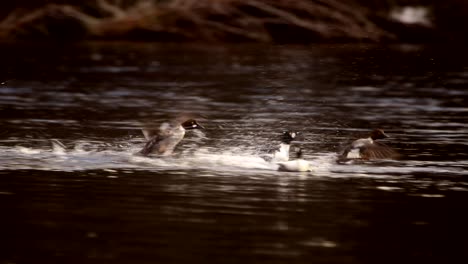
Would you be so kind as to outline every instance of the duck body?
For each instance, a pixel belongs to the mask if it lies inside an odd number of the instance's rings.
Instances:
[[[295,139],[298,134],[298,132],[286,131],[284,133],[283,131],[281,138],[281,142],[279,145],[279,147],[269,152],[272,153],[263,157],[265,160],[271,162],[271,163],[284,162],[289,160],[290,146],[291,142]]]
[[[363,158],[366,148],[372,147],[372,144],[374,144],[374,141],[370,137],[368,138],[364,138],[356,140],[355,140],[347,150],[345,150],[344,156],[349,159],[356,159]]]
[[[147,142],[143,148],[139,153],[144,156],[155,154],[159,156],[167,156],[172,154],[175,148],[185,136],[186,130],[193,129],[203,129],[205,128],[192,119],[189,119],[181,124],[173,122],[174,123],[164,123],[160,125],[159,131],[143,130],[143,134],[147,140]]]
[[[311,166],[309,162],[303,159],[302,158],[302,149],[297,147],[296,152],[296,159],[294,160],[287,161],[281,162],[277,162],[278,167],[278,171],[299,172],[310,172],[311,170]]]
[[[395,159],[399,157],[399,154],[390,147],[383,143],[377,141],[377,140],[389,137],[380,129],[375,129],[368,138],[364,138],[356,140],[349,146],[343,151],[339,158],[341,162],[342,161],[356,159],[372,160],[373,159]]]
[[[281,143],[279,148],[278,149],[274,151],[272,160],[270,161],[273,162],[282,162],[287,161],[289,160],[290,144]]]
[[[278,166],[278,171],[298,172],[309,172],[311,171],[311,167],[309,162],[305,160],[301,159],[296,159],[291,161],[279,162],[277,163],[279,167]]]
[[[302,172],[311,171],[310,164],[308,161],[301,159],[302,155],[302,149],[298,148],[296,152],[296,159],[292,160],[289,160],[290,153],[291,143],[297,136],[299,132],[286,131],[282,133],[281,142],[276,150],[274,150],[272,155],[268,157],[264,157],[264,159],[278,166],[277,170],[280,171],[298,172]]]

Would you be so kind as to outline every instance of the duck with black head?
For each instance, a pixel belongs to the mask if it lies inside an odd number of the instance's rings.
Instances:
[[[162,123],[158,130],[143,129],[143,133],[147,141],[147,142],[143,148],[139,153],[140,155],[147,156],[154,154],[160,156],[167,156],[172,154],[175,148],[184,137],[186,130],[201,129],[205,128],[194,119],[190,118],[186,119],[177,118],[175,121]],[[182,123],[181,120],[185,120]]]
[[[291,131],[284,131],[281,135],[281,141],[278,147],[272,151],[272,155],[264,159],[268,160],[266,161],[277,162],[282,162],[287,161],[289,160],[290,150],[290,145],[292,141],[296,139],[296,138],[299,134],[299,132]]]
[[[367,160],[382,159],[396,159],[400,157],[398,153],[386,144],[376,141],[390,137],[381,129],[374,129],[367,138],[358,139],[352,142],[341,154],[338,161],[343,161],[357,159]]]

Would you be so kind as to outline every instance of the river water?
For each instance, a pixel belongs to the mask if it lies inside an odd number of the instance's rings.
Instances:
[[[373,46],[369,45],[331,45],[289,46],[119,43],[37,44],[2,45],[0,100],[0,176],[1,240],[0,263],[387,263],[404,262],[449,263],[468,258],[468,150],[468,57],[462,49],[408,45]],[[134,155],[145,143],[141,128],[150,124],[156,125],[179,113],[196,114],[206,130],[189,131],[171,158],[147,158]],[[379,126],[392,137],[383,141],[403,155],[402,160],[337,164],[336,155],[346,144]],[[283,130],[298,130],[302,135],[292,145],[303,149],[304,158],[312,165],[312,173],[281,172],[259,157],[264,148],[277,144]],[[54,140],[62,142],[64,147],[53,144]]]

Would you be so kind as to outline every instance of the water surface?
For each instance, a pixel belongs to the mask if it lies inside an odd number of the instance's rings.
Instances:
[[[468,187],[467,168],[468,63],[463,52],[445,47],[344,45],[276,46],[243,45],[226,46],[125,43],[89,43],[76,45],[4,45],[1,52],[3,60],[0,93],[0,203],[5,214],[0,221],[3,232],[1,263],[285,263],[341,263],[448,262],[467,257],[468,244],[465,212]],[[180,112],[198,114],[206,130],[189,132],[172,157],[160,159],[135,156],[145,143],[140,128],[148,123],[157,125]],[[335,163],[336,153],[352,140],[365,135],[378,126],[392,136],[384,141],[405,156],[402,160],[343,164]],[[276,168],[259,157],[265,148],[277,144],[281,132],[288,129],[301,131],[302,137],[292,145],[303,148],[304,156],[314,167],[311,173],[276,172]],[[66,148],[51,144],[51,139],[60,140]]]

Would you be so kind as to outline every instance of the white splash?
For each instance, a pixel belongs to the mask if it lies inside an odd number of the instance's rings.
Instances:
[[[291,172],[278,172],[278,164],[266,161],[258,155],[256,150],[234,146],[227,146],[221,151],[217,148],[205,148],[196,146],[187,148],[190,144],[179,150],[173,155],[168,157],[143,157],[136,154],[141,148],[143,141],[109,143],[94,141],[78,141],[73,144],[68,143],[66,148],[63,144],[52,144],[48,142],[41,145],[45,147],[0,146],[0,170],[34,169],[39,170],[72,171],[95,170],[102,170],[116,172],[129,170],[166,171],[188,173],[192,170],[201,170],[203,174],[215,176],[235,173],[240,175],[245,174],[254,175],[297,175],[303,177],[347,178],[352,177],[363,178],[396,179],[400,180],[416,172],[432,172],[449,173],[455,175],[466,175],[466,170],[462,167],[454,167],[452,163],[443,162],[393,161],[386,161],[381,164],[372,163],[336,164],[336,153],[324,152],[304,156],[304,162],[308,163],[310,171],[305,173]],[[381,186],[385,191],[386,185]]]
[[[432,23],[430,19],[430,13],[428,7],[418,6],[405,6],[403,7],[399,7],[392,10],[390,14],[390,17],[395,20],[405,24],[421,25],[431,27]]]
[[[16,146],[15,148],[19,153],[32,155],[36,154],[40,154],[41,152],[41,150],[37,149],[30,148],[21,146]]]

